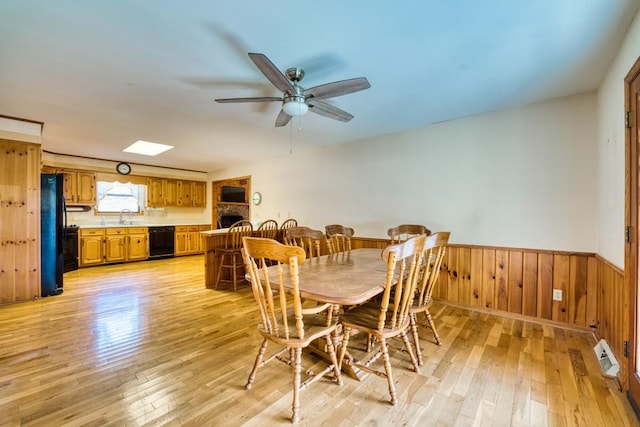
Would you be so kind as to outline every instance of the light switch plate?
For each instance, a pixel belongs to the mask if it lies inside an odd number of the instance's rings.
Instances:
[[[560,289],[553,289],[553,300],[556,301],[562,301],[562,290]]]

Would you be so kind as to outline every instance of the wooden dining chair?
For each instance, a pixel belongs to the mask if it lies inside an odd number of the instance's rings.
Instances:
[[[270,239],[245,237],[242,251],[245,264],[252,287],[254,297],[258,307],[261,321],[258,325],[258,331],[264,338],[246,385],[247,390],[252,387],[258,370],[273,360],[280,360],[293,369],[293,377],[292,422],[297,423],[300,417],[300,392],[326,375],[333,373],[333,379],[338,385],[342,384],[340,370],[331,336],[337,326],[330,310],[320,314],[308,314],[303,311],[299,289],[300,281],[298,270],[299,266],[304,263],[306,258],[304,250],[299,247],[285,245]],[[302,367],[302,349],[308,347],[313,341],[321,339],[331,362],[320,371],[316,372]],[[275,354],[265,357],[269,341],[283,348]],[[270,269],[277,269],[277,280],[268,280],[268,261],[276,264]],[[292,289],[286,290],[284,286],[285,280],[290,283]],[[306,379],[301,381],[302,373],[306,374]],[[316,367],[318,362],[313,362]]]
[[[270,219],[261,223],[257,230],[259,237],[274,239],[278,238],[277,237],[278,229],[278,225],[276,221],[272,219]]]
[[[432,234],[430,230],[423,225],[411,224],[402,224],[395,227],[388,229],[387,233],[393,244],[405,241],[409,238],[420,235],[424,235],[428,236]]]
[[[300,226],[286,229],[284,233],[284,243],[288,245],[297,246],[304,248],[307,258],[319,257],[321,255],[323,243],[325,242],[325,236],[321,231],[312,229],[308,227]]]
[[[419,274],[420,278],[416,293],[416,297],[410,311],[410,321],[416,353],[419,365],[423,366],[422,353],[420,348],[417,318],[418,313],[425,313],[427,322],[426,326],[432,330],[437,345],[441,345],[441,340],[438,334],[429,309],[432,304],[432,294],[434,286],[438,280],[442,260],[445,254],[446,246],[450,236],[450,232],[437,232],[427,237],[425,242],[423,263]]]
[[[218,270],[216,276],[216,284],[215,289],[220,283],[223,269],[230,269],[234,291],[237,291],[238,276],[237,271],[244,268],[241,251],[242,245],[242,238],[246,236],[251,236],[253,232],[253,227],[251,221],[243,220],[235,223],[227,230],[223,246],[214,250],[214,254],[217,260]]]
[[[325,232],[327,240],[329,253],[347,252],[351,250],[351,238],[354,234],[354,229],[352,228],[337,224],[333,224],[325,226]]]
[[[293,227],[297,227],[299,225],[298,224],[297,220],[293,218],[288,218],[290,219],[285,220],[280,226],[278,235],[277,240],[284,243],[285,234],[285,230],[286,230]]]
[[[353,367],[382,377],[386,377],[392,405],[396,405],[397,399],[387,342],[391,338],[400,337],[409,356],[415,372],[419,372],[419,365],[407,335],[410,325],[410,309],[412,305],[418,278],[419,268],[422,262],[424,251],[425,236],[421,235],[409,239],[405,242],[389,246],[382,251],[382,258],[387,264],[387,271],[385,287],[381,297],[369,301],[362,305],[357,306],[345,312],[339,319],[343,327],[343,338],[338,360],[342,363],[350,363]],[[358,362],[353,359],[344,362],[352,330],[364,332],[375,339],[377,349],[374,354],[369,354],[366,360]],[[382,355],[384,370],[374,369],[372,364]]]

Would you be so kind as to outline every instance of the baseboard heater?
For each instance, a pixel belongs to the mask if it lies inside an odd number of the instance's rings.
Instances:
[[[601,339],[594,348],[594,351],[598,359],[601,366],[603,372],[605,376],[615,377],[619,371],[619,364],[609,346],[605,340]]]

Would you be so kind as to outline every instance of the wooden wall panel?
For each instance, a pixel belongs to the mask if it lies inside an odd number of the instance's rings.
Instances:
[[[483,293],[482,289],[483,263],[483,253],[482,249],[476,248],[471,248],[470,271],[470,277],[469,277],[471,292],[470,305],[478,307],[482,307],[482,297]]]
[[[538,272],[538,254],[534,252],[525,252],[523,256],[523,268],[522,289],[523,295],[522,314],[535,317],[537,313],[537,294]]]
[[[598,260],[594,257],[588,257],[587,276],[587,301],[585,313],[585,321],[586,325],[592,328],[597,328],[597,318],[598,296]]]
[[[554,257],[553,282],[553,289],[562,290],[562,301],[552,301],[552,320],[567,323],[568,319],[567,306],[568,290],[569,283],[570,259],[568,255],[555,254]]]
[[[570,260],[570,271],[568,295],[568,312],[569,323],[581,326],[586,326],[587,283],[588,259],[586,256],[572,256]]]
[[[458,279],[460,288],[458,294],[458,299],[460,303],[467,305],[471,305],[472,293],[472,287],[470,282],[471,272],[471,248],[458,248]]]
[[[449,272],[447,287],[445,293],[445,298],[449,301],[456,302],[460,302],[459,297],[459,293],[461,282],[459,272],[458,261],[458,257],[460,249],[456,248],[455,250],[450,250],[446,256],[447,258],[447,264]]]
[[[554,259],[553,255],[549,253],[540,253],[538,256],[538,280],[537,299],[538,303],[537,312],[537,317],[541,319],[552,320],[552,300]]]
[[[522,290],[523,276],[523,253],[520,251],[513,251],[509,253],[508,283],[508,311],[514,313],[522,314],[522,309],[523,307],[522,302],[523,294]]]
[[[41,158],[40,145],[36,144],[0,139],[0,300],[0,304],[29,300],[40,296],[40,168]]]
[[[495,285],[496,287],[495,300],[494,304],[497,309],[503,311],[508,311],[508,261],[509,251],[501,249],[496,251],[495,260],[496,264],[495,271]]]
[[[494,300],[495,293],[496,275],[495,271],[496,261],[495,262],[496,257],[495,250],[491,249],[483,249],[483,268],[482,285],[483,293],[482,297],[484,308],[488,308],[492,309],[496,308]]]

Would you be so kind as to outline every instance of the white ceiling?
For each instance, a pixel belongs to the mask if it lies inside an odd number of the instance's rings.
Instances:
[[[598,85],[638,9],[639,0],[514,0],[388,1],[367,0],[304,2],[249,0],[181,1],[171,0],[2,0],[0,7],[0,114],[44,122],[43,149],[52,152],[206,171],[219,169],[248,159],[287,154],[293,144],[294,151],[357,140],[498,109],[594,90]],[[336,80],[366,76],[372,88],[327,101],[356,116],[347,124],[310,113],[282,128],[273,127],[280,103],[242,104],[217,104],[214,98],[280,96],[247,56],[248,52],[265,53],[280,70],[295,66],[305,68],[304,88]],[[122,149],[139,138],[176,146],[155,158],[123,153]]]

